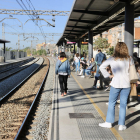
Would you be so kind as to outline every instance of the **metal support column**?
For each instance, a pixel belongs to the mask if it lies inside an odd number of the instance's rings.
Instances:
[[[75,43],[74,45],[74,56],[75,54]]]
[[[91,30],[89,30],[88,37],[89,38],[88,45],[88,58],[90,62],[91,58],[93,58],[93,31]]]
[[[62,50],[63,46],[61,44],[61,52],[64,51]]]
[[[77,52],[79,53],[79,56],[81,56],[81,40],[78,40]]]
[[[60,52],[60,46],[58,46],[58,55]]]
[[[65,45],[66,45],[64,41],[63,43],[63,52],[65,52]]]
[[[4,63],[5,61],[6,55],[5,51],[6,47],[5,46],[5,42],[4,44]]]
[[[131,5],[130,2],[126,2],[125,11],[125,41],[123,42],[125,42],[127,46],[129,51],[129,55],[132,56],[133,56],[133,49],[134,35],[134,5]]]

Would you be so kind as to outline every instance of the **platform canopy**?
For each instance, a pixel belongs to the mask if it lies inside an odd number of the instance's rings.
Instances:
[[[5,40],[1,39],[0,38],[0,43],[10,43],[10,41]]]
[[[135,5],[135,17],[138,17],[140,14],[140,4],[139,0],[75,0],[73,4],[71,12],[64,30],[63,34],[59,40],[58,39],[57,45],[61,44],[64,40],[66,40],[74,42],[80,39],[80,38],[83,39],[87,37],[88,36],[88,32],[89,30],[93,30],[93,36],[103,33],[105,31],[107,31],[112,28],[120,24],[124,23],[125,13],[125,3],[129,1],[130,1],[130,3]]]

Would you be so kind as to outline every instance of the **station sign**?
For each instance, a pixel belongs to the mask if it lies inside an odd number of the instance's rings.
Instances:
[[[76,44],[76,42],[67,42],[67,44]]]

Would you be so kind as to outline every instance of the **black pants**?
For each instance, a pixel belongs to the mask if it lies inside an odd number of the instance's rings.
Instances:
[[[67,93],[67,83],[68,75],[59,75],[59,79],[60,89],[61,94],[65,92]]]

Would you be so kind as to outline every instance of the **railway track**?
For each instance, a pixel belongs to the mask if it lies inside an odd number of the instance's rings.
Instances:
[[[30,62],[30,61],[34,60],[34,56],[32,59],[28,59],[28,60],[24,62],[24,61],[19,64],[14,65],[16,66],[11,66],[11,67],[4,69],[6,68],[1,69],[0,72],[1,73],[3,73],[11,70],[19,67],[25,64]]]
[[[27,63],[13,67],[9,69],[3,70],[5,71],[0,71],[0,81],[1,81],[9,77],[14,74],[15,74],[28,67],[38,61],[39,58],[37,58]]]
[[[50,67],[49,60],[46,58],[44,58],[44,62],[33,76],[27,79],[26,78],[26,82],[21,83],[20,87],[21,88],[17,87],[18,88],[11,97],[6,96],[1,102],[0,113],[0,139],[11,140],[16,139],[14,140],[21,139],[21,135],[24,128],[25,127],[32,110],[37,100],[42,89],[49,70],[49,65]],[[6,99],[7,97],[9,98],[7,99]]]

